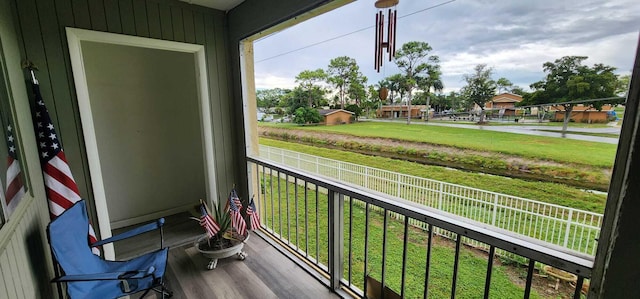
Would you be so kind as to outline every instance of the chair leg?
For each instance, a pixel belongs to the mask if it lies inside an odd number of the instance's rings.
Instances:
[[[165,284],[162,280],[159,284],[159,290],[156,286],[156,288],[152,288],[154,291],[160,294],[161,294],[161,298],[170,298],[173,296],[173,292],[168,289]]]

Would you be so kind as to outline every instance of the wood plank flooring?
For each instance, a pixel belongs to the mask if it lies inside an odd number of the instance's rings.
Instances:
[[[247,242],[243,250],[248,254],[246,260],[242,261],[230,258],[219,260],[217,268],[213,270],[206,270],[208,259],[200,255],[191,244],[170,249],[169,258],[169,263],[166,275],[167,286],[174,292],[173,298],[313,298],[339,298],[339,297],[258,236],[254,234]],[[149,294],[144,298],[155,298],[156,294]]]
[[[171,248],[193,243],[199,236],[204,233],[198,222],[189,218],[194,215],[188,212],[184,212],[165,217],[165,225],[163,226],[164,234],[164,241],[165,247]],[[117,260],[126,260],[140,255],[146,252],[150,252],[160,248],[160,235],[158,231],[153,231],[132,238],[114,243]],[[113,231],[113,236],[126,231],[139,225],[117,229]]]

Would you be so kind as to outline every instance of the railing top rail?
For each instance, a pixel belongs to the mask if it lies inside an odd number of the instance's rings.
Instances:
[[[559,247],[552,244],[522,236],[515,236],[495,228],[491,228],[486,225],[466,220],[447,213],[420,206],[389,195],[376,193],[362,189],[358,186],[347,184],[282,165],[273,163],[266,159],[258,157],[247,157],[246,161],[266,166],[276,171],[300,178],[321,187],[383,208],[436,226],[458,234],[496,247],[524,257],[529,258],[562,270],[586,277],[590,277],[593,264],[593,257],[588,256]]]
[[[477,188],[450,183],[427,178],[421,177],[405,174],[399,174],[402,176],[429,181],[435,183],[458,187],[476,191],[489,193],[511,198],[523,201],[537,204],[555,208],[559,208],[590,215],[595,216],[602,217],[603,214],[564,206],[551,203],[534,200],[506,194],[485,190]],[[390,171],[356,164],[332,159],[328,158],[320,157],[319,158],[334,162],[358,166],[377,170],[378,171],[390,173],[396,175],[397,173]],[[261,148],[276,149],[280,151],[284,151],[294,153],[298,152],[273,147],[264,145],[260,145]],[[302,155],[307,155],[309,154],[299,153]]]

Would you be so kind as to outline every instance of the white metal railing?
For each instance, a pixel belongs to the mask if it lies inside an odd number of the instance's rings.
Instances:
[[[519,197],[413,176],[315,156],[277,148],[260,145],[260,156],[271,161],[337,180],[361,186],[376,191],[398,197],[433,208],[534,238],[586,254],[595,255],[602,218],[602,214],[595,213]],[[469,245],[480,245],[469,239]],[[447,235],[446,231],[441,233]]]
[[[370,290],[386,294],[388,288],[403,298],[459,297],[470,298],[490,298],[494,257],[499,251],[507,252],[527,266],[523,298],[531,298],[535,265],[548,265],[573,274],[575,284],[572,288],[573,298],[580,298],[584,279],[590,278],[594,258],[581,254],[575,254],[553,245],[529,238],[514,235],[451,215],[366,189],[275,162],[263,157],[247,157],[250,175],[260,187],[255,191],[262,228],[253,232],[261,236],[311,274],[343,297],[365,298]],[[473,239],[489,250],[486,258],[479,258],[472,268],[478,272],[474,278],[476,282],[482,279],[482,272],[486,270],[483,284],[467,284],[459,289],[457,279],[463,241]],[[448,232],[456,249],[432,241],[437,230]],[[452,266],[432,267],[433,262],[454,256]],[[422,229],[409,230],[411,220],[415,220]],[[451,267],[451,275],[446,274],[442,267]],[[437,267],[440,271],[430,274]],[[343,289],[351,290],[348,294]]]

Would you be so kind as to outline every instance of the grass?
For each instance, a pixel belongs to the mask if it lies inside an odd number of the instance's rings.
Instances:
[[[370,156],[349,152],[315,147],[263,138],[260,138],[260,143],[266,145],[287,149],[318,156],[395,172],[457,184],[495,192],[513,195],[530,199],[603,214],[606,199],[604,195],[587,192],[561,184],[542,182],[534,182],[497,176],[493,176],[459,171],[437,166],[432,166],[380,157]]]
[[[288,245],[324,265],[328,265],[328,204],[326,192],[309,185],[308,189],[268,174],[261,181],[264,190],[259,199],[262,212],[262,223],[275,233],[281,236]],[[344,208],[344,266],[343,278],[360,289],[364,289],[365,259],[366,248],[367,274],[380,281],[382,277],[383,235],[386,230],[385,284],[398,293],[401,291],[404,227],[403,219],[395,219],[387,216],[388,223],[385,230],[383,213],[369,210],[369,222],[366,221],[366,209],[361,201],[345,199]],[[408,230],[407,256],[405,278],[405,298],[421,298],[424,291],[426,256],[426,248],[428,233],[420,229],[412,228]],[[433,241],[428,290],[430,298],[450,298],[451,291],[455,250],[451,247],[451,242],[435,237]],[[477,298],[482,296],[487,266],[487,257],[463,246],[460,252],[456,290],[456,298]],[[521,298],[524,292],[523,287],[512,282],[506,265],[494,264],[490,289],[491,297],[498,298]],[[368,246],[365,246],[365,229],[368,229]],[[531,298],[541,298],[534,290]]]
[[[572,134],[578,135],[593,136],[604,137],[613,138],[619,138],[619,136],[618,134],[608,133],[602,133],[584,132],[572,131],[567,133]],[[557,133],[560,131],[552,130],[537,130],[539,131],[552,132]]]
[[[396,123],[374,122],[362,122],[348,125],[336,126],[319,126],[297,127],[297,129],[314,131],[355,135],[356,136],[396,139],[435,144],[491,152],[505,153],[524,157],[539,158],[566,163],[575,163],[599,167],[612,167],[617,145],[610,144],[558,138],[536,136],[470,129],[435,126],[415,125],[409,125]],[[277,127],[294,127],[293,125]]]

